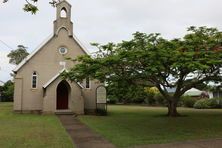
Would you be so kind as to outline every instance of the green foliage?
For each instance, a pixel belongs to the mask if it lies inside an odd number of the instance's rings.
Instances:
[[[120,101],[118,99],[113,97],[111,98],[108,97],[108,102],[107,100],[108,104],[115,104]]]
[[[7,56],[9,59],[9,63],[12,64],[17,65],[23,61],[29,54],[27,51],[27,47],[26,47],[22,45],[18,45],[17,49],[16,50],[12,50]]]
[[[3,86],[2,86],[0,90],[2,94],[2,101],[5,102],[9,102],[13,101],[14,89],[14,83],[11,81],[6,82]]]
[[[120,82],[116,83],[111,83],[107,88],[108,98],[113,101],[121,103],[143,103],[145,98],[147,97],[147,93],[145,93],[143,87],[140,86],[130,85],[126,83]]]
[[[206,99],[202,99],[198,101],[194,104],[194,108],[199,109],[209,109],[210,107],[207,100]]]
[[[119,86],[123,83],[128,85],[129,91],[134,89],[129,89],[136,85],[145,87],[148,85],[155,86],[159,91],[167,102],[175,104],[179,101],[181,96],[188,90],[192,88],[211,81],[216,82],[221,82],[222,80],[220,73],[220,67],[222,67],[222,50],[220,49],[222,41],[222,34],[216,28],[198,27],[200,28],[190,27],[187,34],[181,39],[168,40],[161,37],[160,34],[148,34],[137,32],[133,35],[133,39],[129,41],[124,41],[118,44],[110,43],[105,45],[93,44],[95,46],[100,50],[95,53],[93,57],[87,56],[82,56],[72,61],[78,62],[69,72],[63,73],[63,77],[71,80],[72,81],[81,81],[89,76],[93,79],[97,79],[103,82],[106,81],[109,86],[116,82]],[[166,90],[169,88],[176,88],[176,91],[173,95]],[[126,93],[124,88],[120,90],[122,95]],[[194,78],[189,76],[194,75]],[[173,107],[170,108],[174,111]]]
[[[154,99],[155,100],[157,105],[159,105],[163,106],[167,105],[167,101],[166,100],[162,94],[158,93],[159,94],[155,94]]]
[[[103,109],[97,109],[96,112],[98,116],[106,116],[107,115],[107,111]]]
[[[199,109],[214,109],[221,108],[222,107],[220,103],[220,99],[216,98],[212,99],[203,99],[199,100],[194,104],[194,108]]]
[[[145,87],[144,90],[146,92],[149,94],[154,95],[159,93],[159,90],[155,87]]]
[[[32,14],[36,14],[37,10],[38,12],[38,7],[30,3],[26,4],[25,4],[23,8],[23,10],[27,12],[31,12]]]
[[[145,97],[144,102],[145,104],[152,105],[156,105],[156,100],[154,98],[155,95],[153,94],[149,94],[148,92],[147,97]]]
[[[39,10],[37,4],[38,0],[25,0],[25,3],[23,9],[25,12],[30,12],[32,14],[36,14]],[[51,0],[50,2],[49,0],[49,4],[53,6],[54,8],[56,5],[59,1],[55,0]],[[5,3],[9,1],[10,0],[3,0],[3,3]]]
[[[193,98],[189,96],[184,96],[181,98],[181,102],[184,107],[186,107],[193,108],[193,107],[197,100],[196,98]]]
[[[157,105],[155,104],[161,105],[163,104],[159,104],[160,103],[156,100],[155,96],[159,94],[159,92],[157,88],[155,87],[145,87],[144,90],[146,94],[147,92],[147,96],[144,101],[146,104],[153,105]]]

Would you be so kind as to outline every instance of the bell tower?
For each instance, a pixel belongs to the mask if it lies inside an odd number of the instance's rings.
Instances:
[[[54,22],[54,35],[57,36],[58,36],[60,30],[62,29],[66,29],[68,33],[69,36],[73,36],[73,24],[71,20],[71,5],[65,0],[61,0],[56,6],[56,16],[57,14],[56,19]]]

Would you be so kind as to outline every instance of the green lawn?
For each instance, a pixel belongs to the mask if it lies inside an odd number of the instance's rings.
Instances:
[[[20,114],[16,114],[12,112],[12,103],[0,103],[0,147],[3,148],[51,148],[72,148],[73,146],[72,142],[70,138],[63,127],[62,126],[56,116],[52,115],[47,116],[39,115]]]
[[[162,143],[166,143],[178,141],[189,140],[201,139],[222,138],[222,110],[199,110],[180,108],[179,111],[182,114],[188,116],[176,118],[169,118],[162,115],[167,113],[167,108],[151,107],[127,106],[108,106],[109,116],[106,117],[84,116],[79,117],[82,122],[86,124],[94,130],[102,135],[107,139],[114,144],[119,147],[127,147],[131,146],[149,144]]]

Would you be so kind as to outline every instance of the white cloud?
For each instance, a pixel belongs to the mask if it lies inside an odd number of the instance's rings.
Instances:
[[[92,48],[89,43],[92,42],[106,43],[111,41],[116,42],[129,39],[134,32],[139,31],[148,33],[157,32],[161,33],[166,38],[181,37],[186,32],[186,28],[192,25],[201,26],[205,25],[215,27],[222,29],[222,12],[221,10],[222,0],[68,0],[72,5],[72,18],[74,25],[74,32],[79,39],[85,44],[87,48]],[[6,42],[15,49],[18,44],[22,44],[29,47],[29,51],[34,50],[36,46],[44,40],[53,30],[53,21],[55,18],[55,9],[48,5],[48,0],[40,1],[38,3],[40,11],[37,15],[31,15],[22,11],[24,0],[11,0],[6,4],[0,4],[0,16],[1,20],[0,27],[0,39]],[[0,79],[5,79],[9,78],[9,74],[7,74],[11,66],[7,64],[7,58],[5,57],[6,53],[2,54],[2,52],[8,52],[5,47],[0,47],[1,63],[3,60],[7,73],[0,71]]]
[[[8,64],[9,62],[9,58],[8,60],[7,56],[9,52],[7,51],[1,51],[0,49],[0,80],[4,82],[5,82],[10,79],[11,79],[10,73],[12,73],[12,71],[15,66],[14,66],[10,64]],[[1,45],[0,47],[2,47]]]

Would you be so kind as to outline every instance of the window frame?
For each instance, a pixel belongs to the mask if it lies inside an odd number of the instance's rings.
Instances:
[[[37,89],[38,87],[38,75],[36,71],[33,71],[31,79],[31,88],[33,89]],[[33,87],[34,85],[33,86],[34,83],[33,82],[35,76],[35,87]]]
[[[60,48],[59,46],[59,50],[58,48],[60,54],[62,55],[66,55],[68,53],[68,49],[66,47],[62,46]],[[63,53],[62,54],[61,49],[65,49],[65,52]]]
[[[89,77],[85,79],[85,88],[87,89],[91,89],[91,82]],[[87,79],[89,83],[88,84],[88,88],[87,85]]]
[[[64,6],[60,11],[60,18],[67,18],[68,16],[67,10]]]

